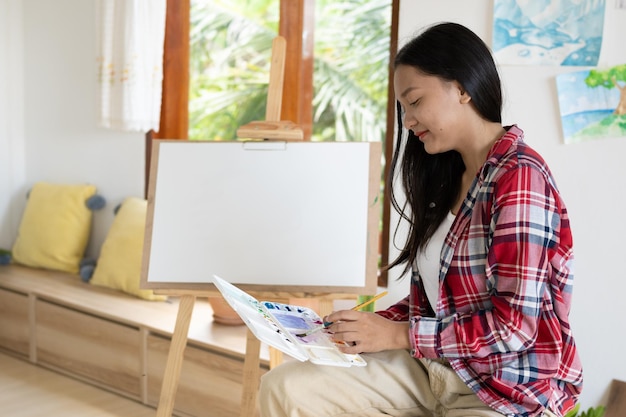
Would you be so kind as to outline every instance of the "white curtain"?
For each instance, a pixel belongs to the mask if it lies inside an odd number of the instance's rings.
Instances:
[[[97,0],[98,51],[97,58],[97,70],[99,98],[98,122],[99,126],[129,131],[147,131],[151,129],[158,131],[160,116],[163,70],[162,66],[164,43],[166,7],[166,0]]]

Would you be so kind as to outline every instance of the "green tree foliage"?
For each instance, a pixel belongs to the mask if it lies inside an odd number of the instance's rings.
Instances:
[[[589,87],[594,88],[600,86],[605,88],[610,89],[614,88],[614,80],[619,81],[626,81],[626,64],[613,67],[607,70],[603,70],[593,69],[589,71],[589,74],[585,80],[585,82]]]
[[[277,17],[270,15],[269,6],[273,2],[268,0],[252,1],[233,1],[225,2],[215,0],[211,1],[192,1],[190,66],[191,81],[189,111],[190,117],[190,127],[189,138],[194,139],[228,140],[235,138],[237,127],[253,120],[260,120],[264,119],[272,40],[276,36],[277,26]],[[254,19],[262,19],[258,16],[264,17],[262,23]],[[238,4],[242,9],[233,9]]]
[[[385,131],[388,81],[388,60],[390,41],[391,2],[387,0],[353,0],[347,1],[317,0],[316,18],[318,22],[316,28],[316,39],[314,119],[316,123],[314,134],[321,140],[350,140],[383,141]]]
[[[272,41],[278,30],[278,0],[194,0],[192,4],[191,39],[190,139],[234,140],[238,127],[251,121],[264,119]],[[314,140],[356,140],[379,141],[383,139],[386,119],[387,80],[391,0],[316,0],[316,8],[314,98]]]
[[[626,95],[624,92],[625,86],[620,86],[619,82],[626,82],[626,64],[613,67],[607,70],[600,70],[594,69],[590,70],[588,75],[585,80],[586,85],[592,88],[601,87],[609,89],[616,88],[620,90],[621,94],[621,98],[615,112],[616,115],[621,115],[626,114]]]

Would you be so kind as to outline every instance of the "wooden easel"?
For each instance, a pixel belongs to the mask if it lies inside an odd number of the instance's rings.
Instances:
[[[254,121],[240,127],[237,131],[237,136],[241,138],[271,140],[303,140],[303,130],[291,121],[281,121],[282,97],[283,92],[286,43],[285,39],[279,35],[273,40],[270,73],[270,77],[267,96],[265,121]]]
[[[239,128],[237,132],[238,137],[267,140],[303,140],[303,130],[290,121],[280,121],[284,75],[284,68],[286,45],[285,39],[279,36],[274,39],[272,49],[272,55],[266,113],[266,120],[252,122]],[[157,411],[157,417],[170,417],[173,411],[176,393],[180,376],[191,318],[196,297],[215,295],[214,291],[190,290],[186,291],[168,290],[155,290],[155,293],[181,297],[174,331],[167,359]],[[240,416],[247,417],[255,415],[256,399],[260,377],[260,349],[261,343],[248,329],[247,336],[242,385],[243,385]],[[282,362],[282,353],[274,349],[270,349],[270,368]],[[324,299],[319,300],[321,314],[329,313],[332,309],[332,299]]]

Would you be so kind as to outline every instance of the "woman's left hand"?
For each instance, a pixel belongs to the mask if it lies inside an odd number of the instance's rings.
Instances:
[[[323,319],[327,322],[333,322],[326,331],[332,334],[335,341],[346,341],[347,345],[338,344],[341,351],[349,354],[368,352],[376,352],[395,349],[410,349],[409,332],[409,323],[393,321],[374,313],[349,310],[336,311]]]

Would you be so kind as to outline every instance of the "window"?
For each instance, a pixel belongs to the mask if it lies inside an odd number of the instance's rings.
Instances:
[[[264,116],[272,39],[279,33],[279,0],[191,0],[189,139],[235,140],[237,127],[254,120],[262,120]],[[311,140],[324,141],[384,141],[385,121],[384,117],[387,101],[387,88],[391,10],[391,0],[315,0],[315,18],[313,57],[314,64],[313,83],[313,124]]]
[[[269,76],[272,41],[278,34],[279,0],[260,0],[256,1],[240,0],[191,0],[190,51],[189,128],[189,139],[218,140],[235,140],[238,127],[252,121],[264,119]]]

